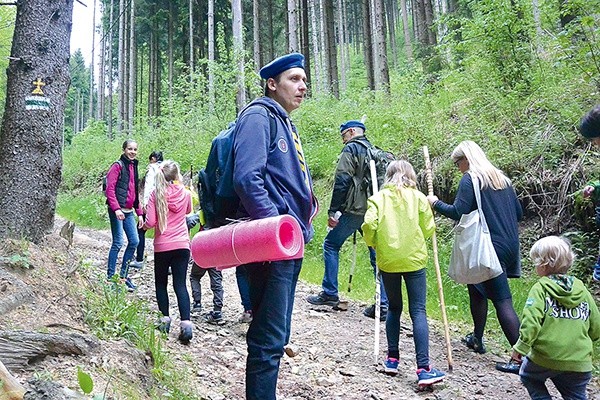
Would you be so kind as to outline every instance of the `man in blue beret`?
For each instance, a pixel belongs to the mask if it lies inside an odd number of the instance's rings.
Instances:
[[[306,299],[310,304],[322,306],[337,306],[339,302],[338,287],[339,252],[346,239],[358,231],[362,234],[361,228],[367,208],[368,188],[363,184],[365,175],[371,173],[366,167],[365,157],[367,156],[367,151],[372,145],[365,135],[366,127],[361,121],[351,120],[344,123],[340,126],[341,138],[344,146],[338,160],[335,176],[334,188],[328,213],[328,226],[330,230],[325,239],[323,246],[323,255],[325,267],[324,276],[322,282],[322,290],[319,294],[310,296]],[[380,281],[381,297],[380,320],[386,320],[388,300],[382,283]],[[376,259],[375,250],[369,247],[370,261],[374,271],[376,271]],[[364,310],[364,315],[375,318],[375,303]]]
[[[261,219],[286,214],[293,216],[299,223],[305,244],[309,242],[314,234],[312,220],[319,207],[313,194],[312,181],[305,159],[298,131],[288,115],[300,106],[307,92],[304,58],[301,54],[294,53],[276,59],[260,70],[260,76],[266,80],[264,96],[255,100],[240,113],[235,127],[233,149],[234,164],[233,181],[235,190],[240,199],[239,218]],[[248,350],[246,366],[246,400],[275,400],[280,359],[290,338],[291,321],[295,290],[303,259],[301,255],[298,259],[245,265],[248,282],[253,317],[246,335]]]
[[[597,105],[584,116],[581,121],[579,126],[579,130],[583,137],[590,140],[595,146],[600,146],[600,105]],[[591,198],[595,205],[596,221],[596,225],[600,228],[600,181],[593,181],[595,182],[590,182],[583,188],[583,198]],[[597,261],[593,268],[593,280],[600,281],[600,255]]]

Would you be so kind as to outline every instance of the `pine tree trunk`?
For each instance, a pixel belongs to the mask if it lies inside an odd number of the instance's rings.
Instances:
[[[434,16],[432,0],[424,0],[425,15],[425,19],[427,35],[427,45],[431,46],[435,46],[437,43],[436,32],[434,28]]]
[[[209,111],[214,112],[215,100],[214,68],[215,54],[215,48],[214,25],[214,0],[208,0],[208,69],[208,82],[209,104]]]
[[[113,133],[113,84],[112,80],[113,74],[113,40],[114,36],[111,29],[108,34],[109,41],[108,44],[108,61],[107,72],[108,94],[108,127],[107,131],[108,139],[112,140],[114,136]],[[114,4],[115,0],[111,0],[110,6],[109,27],[112,27],[114,23]]]
[[[324,4],[325,0],[319,0],[320,27],[320,42],[322,65],[322,69],[323,77],[322,82],[323,88],[326,93],[331,93],[329,71],[329,62],[327,44],[327,39],[325,17]]]
[[[241,0],[232,0],[233,32],[234,42],[234,61],[237,66],[238,73],[237,78],[237,87],[236,104],[238,112],[244,107],[246,103],[244,72],[244,49],[243,36],[242,9]]]
[[[169,1],[168,27],[167,48],[168,56],[168,91],[170,104],[172,102],[173,92],[173,78],[174,64],[173,41],[174,29],[173,16],[174,12],[173,5],[173,1]]]
[[[89,103],[88,101],[89,109],[89,118],[92,119],[94,115],[93,110],[94,112],[94,72],[95,66],[94,62],[95,50],[95,44],[96,22],[96,0],[94,0],[93,3],[92,22],[93,20],[92,27],[92,49],[91,53],[90,74]]]
[[[10,59],[7,71],[6,103],[0,134],[0,163],[2,170],[0,177],[0,208],[5,211],[0,214],[0,238],[26,239],[39,243],[53,227],[57,191],[61,180],[62,158],[62,139],[66,98],[70,82],[69,63],[69,44],[71,32],[73,0],[59,1],[28,0],[18,2]],[[27,109],[26,102],[27,97],[46,98],[49,102],[49,109]],[[44,95],[31,94],[36,87],[32,83],[40,79],[45,85],[40,87]],[[44,21],[44,29],[38,29],[40,21]],[[27,105],[33,105],[31,99]]]
[[[330,90],[333,95],[336,99],[339,99],[339,89],[337,55],[337,50],[335,34],[334,13],[333,0],[324,0],[324,17],[326,29],[325,28],[326,44],[326,53],[328,61],[328,71]]]
[[[118,24],[119,22],[118,35],[118,101],[117,124],[117,128],[119,132],[123,132],[124,103],[124,88],[125,68],[124,31],[125,27],[124,8],[125,7],[124,0],[119,0],[119,17]]]
[[[364,61],[366,72],[368,86],[370,90],[375,90],[375,80],[373,60],[373,48],[371,22],[370,0],[362,0],[363,18],[363,39],[364,43],[363,47],[364,53]]]
[[[253,0],[253,40],[254,62],[257,73],[262,66],[261,51],[260,22],[261,24],[260,15],[261,4],[260,0]]]
[[[311,29],[312,49],[313,53],[314,75],[314,80],[310,80],[313,93],[320,92],[321,88],[322,81],[321,76],[322,69],[321,62],[321,54],[319,50],[319,43],[317,25],[317,15],[315,2],[316,0],[310,0],[310,13]]]
[[[298,25],[298,18],[297,13],[296,0],[287,0],[287,6],[288,36],[288,52],[299,52],[299,47],[297,39]]]
[[[128,128],[130,133],[133,134],[134,121],[135,105],[136,77],[137,57],[136,55],[137,51],[135,40],[135,0],[130,0],[131,2],[130,18],[129,53],[129,79],[128,102],[128,120],[129,124]]]
[[[301,0],[301,22],[302,42],[301,51],[305,58],[305,67],[308,84],[312,84],[311,75],[311,55],[309,41],[309,30],[308,7],[308,0]]]
[[[396,11],[397,5],[396,0],[387,0],[385,3],[386,13],[388,22],[389,40],[390,46],[392,51],[393,61],[394,68],[397,69],[398,59],[397,47],[396,38],[396,23],[397,25],[396,16]]]
[[[380,80],[381,89],[388,93],[390,92],[390,88],[389,71],[387,59],[386,31],[385,20],[385,13],[383,0],[375,0],[375,20],[376,24],[375,28],[375,32],[377,51],[377,63],[378,71],[377,75],[379,76]]]
[[[337,0],[337,10],[338,40],[340,51],[340,78],[341,92],[346,92],[346,64],[344,34],[344,27],[345,25],[343,17],[343,0]]]
[[[189,62],[190,76],[191,77],[194,71],[194,52],[193,29],[193,1],[189,0],[188,10],[189,16],[189,53],[190,51],[189,58]],[[192,79],[190,78],[190,82]],[[208,1],[214,1],[210,0]]]
[[[96,119],[99,120],[105,120],[105,79],[106,57],[106,41],[105,32],[103,28],[100,29],[102,40],[101,39],[100,62],[99,68],[98,87],[98,103]]]
[[[406,4],[406,0],[400,0],[401,4],[401,9],[403,25],[404,38],[405,46],[405,50],[408,60],[410,64],[414,63],[414,59],[412,46],[411,31],[409,26],[407,8]]]

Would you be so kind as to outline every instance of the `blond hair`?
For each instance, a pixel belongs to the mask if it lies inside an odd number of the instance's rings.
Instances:
[[[499,190],[504,189],[511,185],[510,179],[499,169],[494,166],[489,160],[479,145],[472,141],[468,140],[460,143],[453,151],[451,157],[454,163],[464,158],[469,162],[469,171],[479,179],[481,183],[481,190],[490,187],[494,190]]]
[[[155,200],[157,219],[157,227],[161,234],[167,229],[167,222],[168,206],[166,196],[167,186],[180,178],[180,171],[179,166],[174,160],[165,160],[161,165],[155,179]]]
[[[387,168],[386,173],[385,179],[385,183],[389,183],[393,184],[400,189],[406,187],[412,188],[416,188],[416,182],[417,180],[415,171],[412,165],[408,161],[402,160],[395,160],[390,163]]]
[[[571,249],[569,241],[564,238],[556,236],[547,236],[535,242],[530,251],[530,257],[535,267],[544,267],[552,273],[561,274],[566,273],[573,263],[575,256]]]

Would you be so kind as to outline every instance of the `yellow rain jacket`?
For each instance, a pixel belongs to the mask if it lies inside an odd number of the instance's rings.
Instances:
[[[426,239],[432,236],[435,230],[435,224],[433,214],[425,195],[416,189],[408,188],[400,189],[392,184],[386,184],[383,189],[369,198],[367,210],[362,227],[364,238],[367,244],[375,248],[377,255],[377,263],[380,270],[388,273],[407,272],[416,271],[426,267],[428,257]]]

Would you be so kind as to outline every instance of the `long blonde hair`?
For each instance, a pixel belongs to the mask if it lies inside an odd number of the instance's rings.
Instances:
[[[490,187],[494,190],[504,189],[511,185],[510,179],[499,169],[494,166],[489,160],[479,145],[472,141],[468,140],[460,143],[453,151],[451,157],[454,163],[464,158],[469,162],[469,172],[478,177],[481,183],[481,190]]]
[[[417,180],[415,171],[412,165],[408,161],[402,160],[395,160],[390,163],[387,168],[386,173],[385,179],[385,183],[389,183],[394,185],[399,189],[407,187],[412,188],[416,188],[416,180]]]
[[[167,229],[167,224],[168,206],[166,197],[166,193],[168,186],[179,179],[180,179],[180,169],[178,164],[172,160],[163,161],[155,178],[155,200],[157,219],[157,227],[161,234]]]

